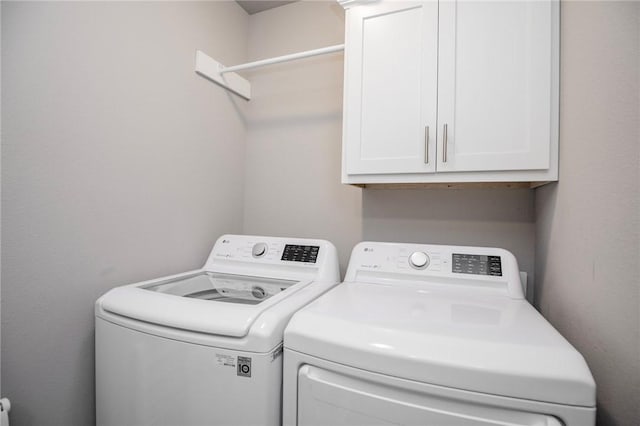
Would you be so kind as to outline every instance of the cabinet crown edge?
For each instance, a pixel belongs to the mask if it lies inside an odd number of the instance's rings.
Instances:
[[[380,1],[381,0],[335,0],[345,9],[347,9],[351,7],[366,4],[372,3]]]

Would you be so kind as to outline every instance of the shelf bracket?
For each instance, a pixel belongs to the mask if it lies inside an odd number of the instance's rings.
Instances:
[[[199,50],[196,50],[195,72],[200,75],[245,99],[250,101],[251,95],[251,86],[249,81],[237,74],[228,72],[224,77],[221,71],[224,67],[223,65]]]
[[[342,51],[344,50],[344,44],[336,45],[282,56],[226,67],[201,51],[196,51],[196,62],[195,71],[200,75],[214,82],[245,99],[250,101],[251,93],[251,86],[249,81],[238,75],[235,71],[246,70],[274,64]]]

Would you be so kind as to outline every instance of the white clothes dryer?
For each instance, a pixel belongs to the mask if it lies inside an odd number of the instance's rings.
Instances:
[[[519,426],[586,426],[595,424],[595,383],[584,359],[524,298],[516,258],[506,250],[490,248],[365,242],[356,246],[352,253],[345,281],[295,314],[285,330],[283,421],[284,425],[342,425]]]
[[[339,269],[336,249],[331,243],[322,240],[226,235],[217,240],[203,269],[115,288],[96,301],[96,414],[98,426],[169,425],[173,426],[236,425],[281,425],[282,347],[283,331],[292,314],[339,282]]]

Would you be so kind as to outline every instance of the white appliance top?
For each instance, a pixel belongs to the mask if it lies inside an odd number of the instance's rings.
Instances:
[[[252,327],[260,328],[254,332],[262,338],[253,340],[264,350],[270,349],[282,339],[282,332],[290,316],[298,309],[339,281],[339,267],[335,247],[329,242],[321,240],[231,235],[225,235],[218,239],[203,269],[112,289],[96,302],[96,313],[100,316],[102,312],[165,327],[234,338],[242,338],[250,334]]]
[[[523,298],[516,260],[511,253],[501,249],[407,244],[373,243],[366,242],[354,247],[347,274],[347,280],[294,315],[285,332],[285,348],[362,369],[416,381],[477,392],[562,404],[593,407],[595,403],[595,383],[582,356]]]

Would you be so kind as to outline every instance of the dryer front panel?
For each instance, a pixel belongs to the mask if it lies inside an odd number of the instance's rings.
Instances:
[[[368,425],[477,426],[582,426],[595,425],[595,408],[569,406],[473,392],[393,377],[337,363],[284,348],[284,368],[283,425],[288,426],[351,426]]]
[[[386,386],[358,378],[337,374],[330,371],[310,366],[305,366],[299,370],[298,381],[299,402],[298,411],[298,421],[300,425],[317,426],[329,425],[338,426],[371,425],[422,425],[455,426],[565,426],[560,420],[551,416],[504,409],[426,394],[421,394],[402,388]]]

